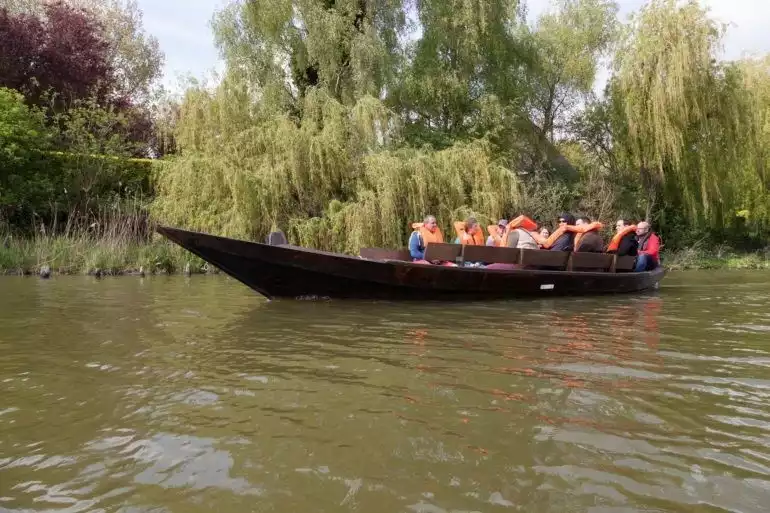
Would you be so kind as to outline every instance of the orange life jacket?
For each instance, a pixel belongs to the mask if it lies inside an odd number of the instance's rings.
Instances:
[[[526,230],[531,232],[537,230],[537,224],[526,216],[521,215],[509,222],[508,226],[508,230],[512,230],[518,228],[522,228]]]
[[[480,229],[474,234],[472,236],[465,231],[465,223],[462,221],[455,221],[454,226],[461,245],[485,245],[485,242],[483,234]]]
[[[426,228],[425,229],[424,223],[413,223],[412,227],[414,231],[418,231],[422,239],[424,245],[427,246],[428,243],[443,243],[444,241],[443,235],[440,229],[437,226],[435,232],[432,232]]]
[[[566,227],[567,231],[576,233],[574,241],[574,250],[577,251],[579,247],[582,238],[584,234],[594,231],[600,231],[603,227],[602,223],[598,222],[593,222],[586,225],[574,226],[570,225]]]
[[[520,228],[528,232],[534,237],[534,232],[537,228],[537,224],[526,216],[521,215],[510,221],[502,237],[501,246],[507,247],[508,241],[508,234],[515,230]],[[536,239],[535,239],[538,243],[540,242]]]
[[[502,234],[501,232],[500,227],[497,225],[490,225],[487,229],[489,234],[493,239],[495,243],[495,246],[499,247],[503,247],[503,240],[506,233],[503,229]]]
[[[621,241],[625,237],[633,232],[634,234],[636,230],[636,225],[631,225],[616,233],[611,240],[607,248],[606,252],[617,252]]]

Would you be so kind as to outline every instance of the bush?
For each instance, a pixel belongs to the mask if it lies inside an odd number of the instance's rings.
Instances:
[[[49,190],[44,175],[43,154],[50,146],[50,132],[45,125],[45,117],[41,111],[25,106],[23,95],[5,88],[0,88],[0,221],[9,209],[21,207],[39,202]]]
[[[52,122],[54,129],[46,126],[46,118],[41,110],[27,107],[21,94],[8,89],[0,88],[0,224],[10,225],[18,231],[38,227],[42,224],[55,230],[60,226],[93,222],[94,214],[127,198],[148,198],[152,196],[151,180],[156,160],[129,158],[135,149],[120,133],[119,129],[124,123],[123,115],[88,102],[83,103],[56,117]],[[66,151],[56,151],[54,144],[64,147]]]

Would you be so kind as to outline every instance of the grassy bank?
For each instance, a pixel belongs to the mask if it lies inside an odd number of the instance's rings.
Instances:
[[[760,251],[753,252],[737,251],[727,247],[716,248],[709,250],[695,247],[674,252],[665,253],[663,257],[663,265],[670,270],[724,269],[741,270],[770,270],[770,248]]]
[[[95,274],[114,275],[138,273],[142,271],[149,274],[182,273],[187,267],[191,273],[205,272],[209,270],[203,261],[183,249],[160,238],[155,238],[151,242],[141,243],[120,238],[99,238],[83,234],[76,236],[39,236],[33,239],[22,239],[0,236],[0,274],[36,274],[47,265],[54,274]]]
[[[35,238],[16,238],[0,235],[0,274],[37,274],[44,266],[48,266],[54,274],[91,274],[98,273],[106,275],[136,274],[142,271],[148,274],[168,274],[181,273],[188,269],[192,273],[217,272],[199,258],[158,236],[154,236],[151,242],[139,243],[126,237],[98,237],[83,234],[74,236],[39,236]],[[664,265],[671,270],[722,269],[770,269],[770,250],[754,252],[741,252],[726,248],[707,250],[698,247],[664,254]]]

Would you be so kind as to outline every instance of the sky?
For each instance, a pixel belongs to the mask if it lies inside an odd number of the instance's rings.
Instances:
[[[214,12],[226,4],[228,0],[137,0],[144,14],[144,25],[147,32],[157,37],[166,57],[163,84],[174,91],[180,89],[180,79],[189,76],[204,78],[210,75],[212,71],[223,67],[214,44],[210,23]],[[711,9],[712,16],[720,21],[730,24],[725,41],[724,57],[731,59],[745,55],[770,53],[770,37],[766,34],[770,27],[770,0],[700,0]],[[526,0],[530,19],[536,19],[538,15],[548,9],[551,0]],[[646,0],[617,0],[620,8],[620,15],[622,19],[642,5]],[[607,70],[600,70],[595,90],[601,90],[608,74]]]

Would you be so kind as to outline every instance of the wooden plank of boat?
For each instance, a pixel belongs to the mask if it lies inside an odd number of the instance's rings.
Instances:
[[[666,272],[661,268],[644,273],[624,272],[556,271],[529,268],[509,270],[428,265],[396,260],[382,260],[350,256],[287,245],[270,245],[233,239],[167,227],[157,227],[159,233],[268,298],[321,298],[430,299],[447,300],[576,295],[636,292],[655,288]],[[554,264],[562,261],[566,264],[570,254],[544,251],[522,250],[521,261],[529,266]]]

